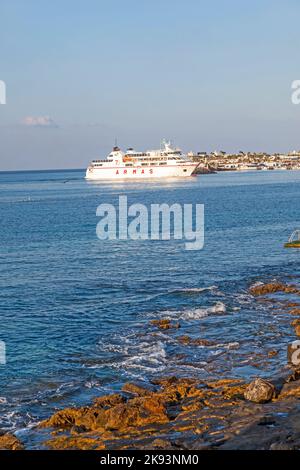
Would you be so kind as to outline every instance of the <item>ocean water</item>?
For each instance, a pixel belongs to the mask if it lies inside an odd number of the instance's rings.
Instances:
[[[300,193],[300,172],[284,171],[241,173],[223,173],[180,180],[116,183],[91,183],[84,181],[84,171],[30,172],[0,173],[0,311],[1,327],[0,340],[5,341],[7,350],[7,364],[0,366],[0,429],[14,430],[32,447],[39,445],[34,432],[34,425],[61,407],[88,403],[96,396],[120,389],[126,381],[147,381],[162,375],[195,376],[201,378],[226,376],[247,378],[259,375],[266,377],[281,369],[286,364],[286,345],[295,338],[289,317],[269,303],[256,301],[249,294],[249,287],[255,283],[277,279],[298,282],[300,251],[283,249],[283,245],[293,230],[300,227],[300,218],[298,198]],[[205,203],[205,245],[202,251],[186,251],[181,240],[159,241],[108,240],[100,241],[96,235],[96,207],[103,202],[117,204],[119,195],[127,195],[129,203]],[[150,321],[165,318],[180,323],[180,329],[160,331]],[[183,345],[180,336],[210,340],[209,346]],[[278,356],[267,357],[270,350],[278,350]]]

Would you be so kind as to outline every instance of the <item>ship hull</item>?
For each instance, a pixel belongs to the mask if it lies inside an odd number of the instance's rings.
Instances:
[[[89,167],[86,172],[86,179],[91,180],[111,180],[144,179],[154,178],[187,177],[191,176],[198,165],[197,163],[188,163],[180,165],[173,165],[159,166],[155,165],[144,167],[140,166],[126,167],[122,165],[113,167],[105,166],[99,168]]]

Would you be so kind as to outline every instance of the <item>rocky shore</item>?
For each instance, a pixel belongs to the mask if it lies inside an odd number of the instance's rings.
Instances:
[[[293,344],[288,349],[288,361],[283,366],[283,373],[267,380],[257,378],[248,383],[233,377],[205,380],[195,378],[159,377],[148,385],[136,383],[126,383],[121,392],[97,398],[90,406],[61,409],[39,425],[37,431],[46,436],[42,447],[49,449],[148,449],[198,450],[205,449],[246,449],[283,450],[300,448],[300,368],[293,359],[293,353],[297,352],[297,345]],[[259,283],[250,288],[250,293],[259,301],[273,301],[271,296],[279,292],[287,314],[291,315],[291,326],[295,331],[295,338],[300,335],[300,302],[290,300],[290,295],[300,297],[300,291],[295,285],[276,282],[266,284]],[[18,450],[24,447],[12,434],[3,434],[0,438],[0,448]],[[165,320],[152,322],[154,328],[176,331],[181,325]],[[181,342],[189,342],[189,337],[181,336]]]

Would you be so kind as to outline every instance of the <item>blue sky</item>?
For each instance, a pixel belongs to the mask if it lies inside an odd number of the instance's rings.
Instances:
[[[163,137],[170,138],[185,150],[291,150],[300,148],[300,107],[291,103],[291,82],[300,78],[299,52],[300,48],[299,27],[300,3],[296,0],[211,1],[197,0],[108,1],[96,0],[0,0],[0,40],[1,48],[0,79],[7,83],[7,105],[0,105],[0,170],[85,167],[91,158],[107,155],[117,136],[120,147],[134,146],[138,149],[158,146]]]

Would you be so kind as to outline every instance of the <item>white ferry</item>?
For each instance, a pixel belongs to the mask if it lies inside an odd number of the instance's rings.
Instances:
[[[137,152],[130,148],[125,152],[121,151],[119,147],[115,146],[112,152],[108,155],[106,160],[93,160],[89,165],[86,172],[86,179],[92,180],[113,179],[152,178],[185,177],[191,176],[198,164],[192,161],[177,148],[172,148],[170,142],[162,141],[161,149],[142,152]]]

